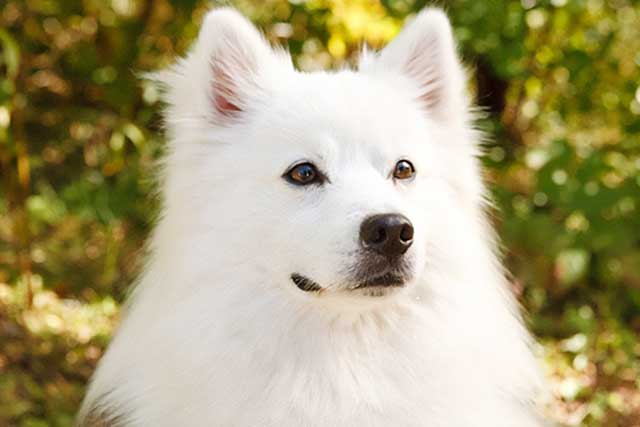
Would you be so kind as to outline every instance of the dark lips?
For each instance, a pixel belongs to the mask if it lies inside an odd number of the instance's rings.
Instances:
[[[322,290],[322,287],[312,280],[296,273],[295,273],[290,276],[295,285],[301,290],[305,292],[317,292]]]
[[[364,280],[351,290],[373,288],[382,288],[399,287],[404,286],[405,280],[403,277],[397,274],[390,273]],[[306,277],[296,273],[292,273],[291,279],[296,286],[301,290],[305,292],[318,292],[322,290],[322,287],[316,282]]]
[[[353,289],[361,289],[375,287],[402,287],[405,283],[405,279],[397,274],[390,273],[386,273],[386,274],[366,280],[361,283]]]

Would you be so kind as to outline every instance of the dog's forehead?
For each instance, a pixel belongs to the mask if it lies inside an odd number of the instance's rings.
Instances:
[[[281,97],[274,101],[272,119],[286,122],[286,127],[308,134],[317,130],[331,133],[344,143],[355,142],[367,142],[372,143],[383,140],[395,140],[409,137],[424,130],[425,122],[421,109],[411,96],[389,82],[383,79],[351,71],[342,71],[333,73],[320,72],[314,73],[299,73],[280,90]]]
[[[406,94],[400,92],[392,82],[385,79],[349,70],[333,72],[298,73],[295,83],[296,88],[292,85],[297,94],[303,94],[311,103],[317,103],[317,106],[334,107],[336,112],[349,111],[350,116],[373,116],[414,107],[414,105]]]

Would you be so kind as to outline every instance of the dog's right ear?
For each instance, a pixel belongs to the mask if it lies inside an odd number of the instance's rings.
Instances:
[[[228,7],[209,12],[204,19],[198,39],[196,50],[199,56],[205,60],[203,64],[208,74],[208,86],[205,90],[209,97],[212,116],[215,124],[223,124],[232,119],[236,118],[249,108],[251,100],[267,89],[267,75],[277,64],[281,58],[272,49],[255,27],[239,13]]]

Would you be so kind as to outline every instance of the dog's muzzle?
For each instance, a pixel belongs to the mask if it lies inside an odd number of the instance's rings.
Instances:
[[[405,255],[413,243],[414,229],[409,219],[403,215],[395,213],[375,215],[365,218],[360,227],[360,248],[357,254],[358,261],[345,274],[350,285],[345,288],[350,291],[368,289],[376,289],[395,288],[404,286],[409,280],[411,276],[410,263]],[[292,282],[301,290],[305,292],[321,292],[324,287],[312,279],[299,273],[292,273],[291,278]],[[379,294],[375,292],[371,294]]]

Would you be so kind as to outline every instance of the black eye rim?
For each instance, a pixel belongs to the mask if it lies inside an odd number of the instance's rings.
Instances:
[[[285,172],[282,176],[287,182],[296,186],[303,187],[316,184],[320,185],[326,182],[330,182],[327,177],[313,162],[306,160],[302,160],[291,165]],[[310,166],[315,171],[315,175],[313,179],[307,182],[302,182],[297,180],[292,177],[292,173],[298,168],[304,166]]]
[[[413,180],[416,175],[417,172],[415,167],[413,163],[409,160],[405,158],[400,158],[395,164],[393,169],[391,173],[392,178],[395,180],[408,181]],[[408,164],[411,170],[411,175],[408,177],[404,178],[396,176],[397,169],[399,164],[404,162]]]

